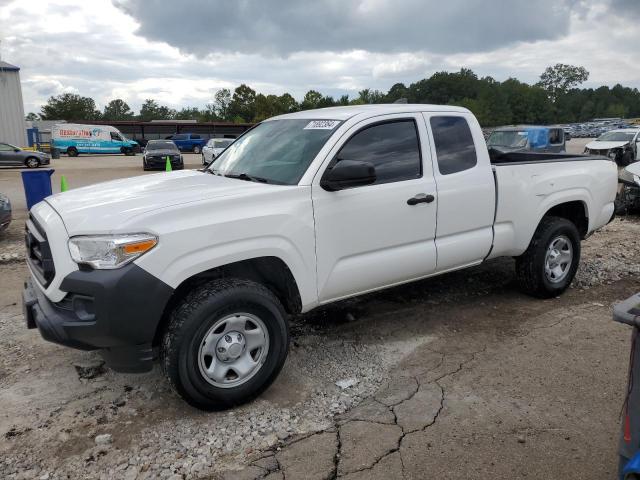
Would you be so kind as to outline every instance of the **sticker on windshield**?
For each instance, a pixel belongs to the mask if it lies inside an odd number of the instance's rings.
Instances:
[[[336,120],[315,120],[309,122],[303,129],[312,129],[331,130],[337,126],[341,122]]]

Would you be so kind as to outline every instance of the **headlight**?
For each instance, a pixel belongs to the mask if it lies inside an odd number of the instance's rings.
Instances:
[[[610,150],[607,154],[608,157],[612,159],[615,159],[617,155],[617,151],[615,150]]]
[[[639,176],[634,174],[633,177],[634,182],[638,185],[640,186],[640,178]]]
[[[131,262],[153,248],[158,242],[157,236],[149,234],[129,234],[125,235],[103,235],[79,236],[70,238],[68,243],[71,256],[76,263],[89,265],[96,269],[112,269],[119,268]]]

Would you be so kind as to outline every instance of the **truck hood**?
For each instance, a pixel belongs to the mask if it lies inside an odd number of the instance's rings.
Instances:
[[[627,141],[592,141],[585,145],[585,147],[591,150],[609,150],[609,149],[622,147],[630,143]]]
[[[144,213],[172,206],[224,197],[256,194],[267,189],[279,188],[279,186],[257,183],[223,177],[197,171],[185,171],[155,174],[112,181],[75,189],[47,197],[46,200],[60,215],[70,235],[113,232],[130,219]]]

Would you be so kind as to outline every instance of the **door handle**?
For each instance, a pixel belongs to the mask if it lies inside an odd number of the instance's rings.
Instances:
[[[430,203],[434,201],[435,199],[434,195],[421,193],[422,194],[418,194],[411,198],[407,200],[407,204],[412,206],[421,203]]]

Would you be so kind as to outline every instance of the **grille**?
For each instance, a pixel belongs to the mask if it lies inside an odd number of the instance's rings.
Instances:
[[[55,270],[50,248],[44,231],[38,224],[31,214],[27,221],[25,231],[25,242],[27,254],[26,253],[27,260],[31,267],[34,274],[39,282],[46,287],[50,284],[55,275]]]

